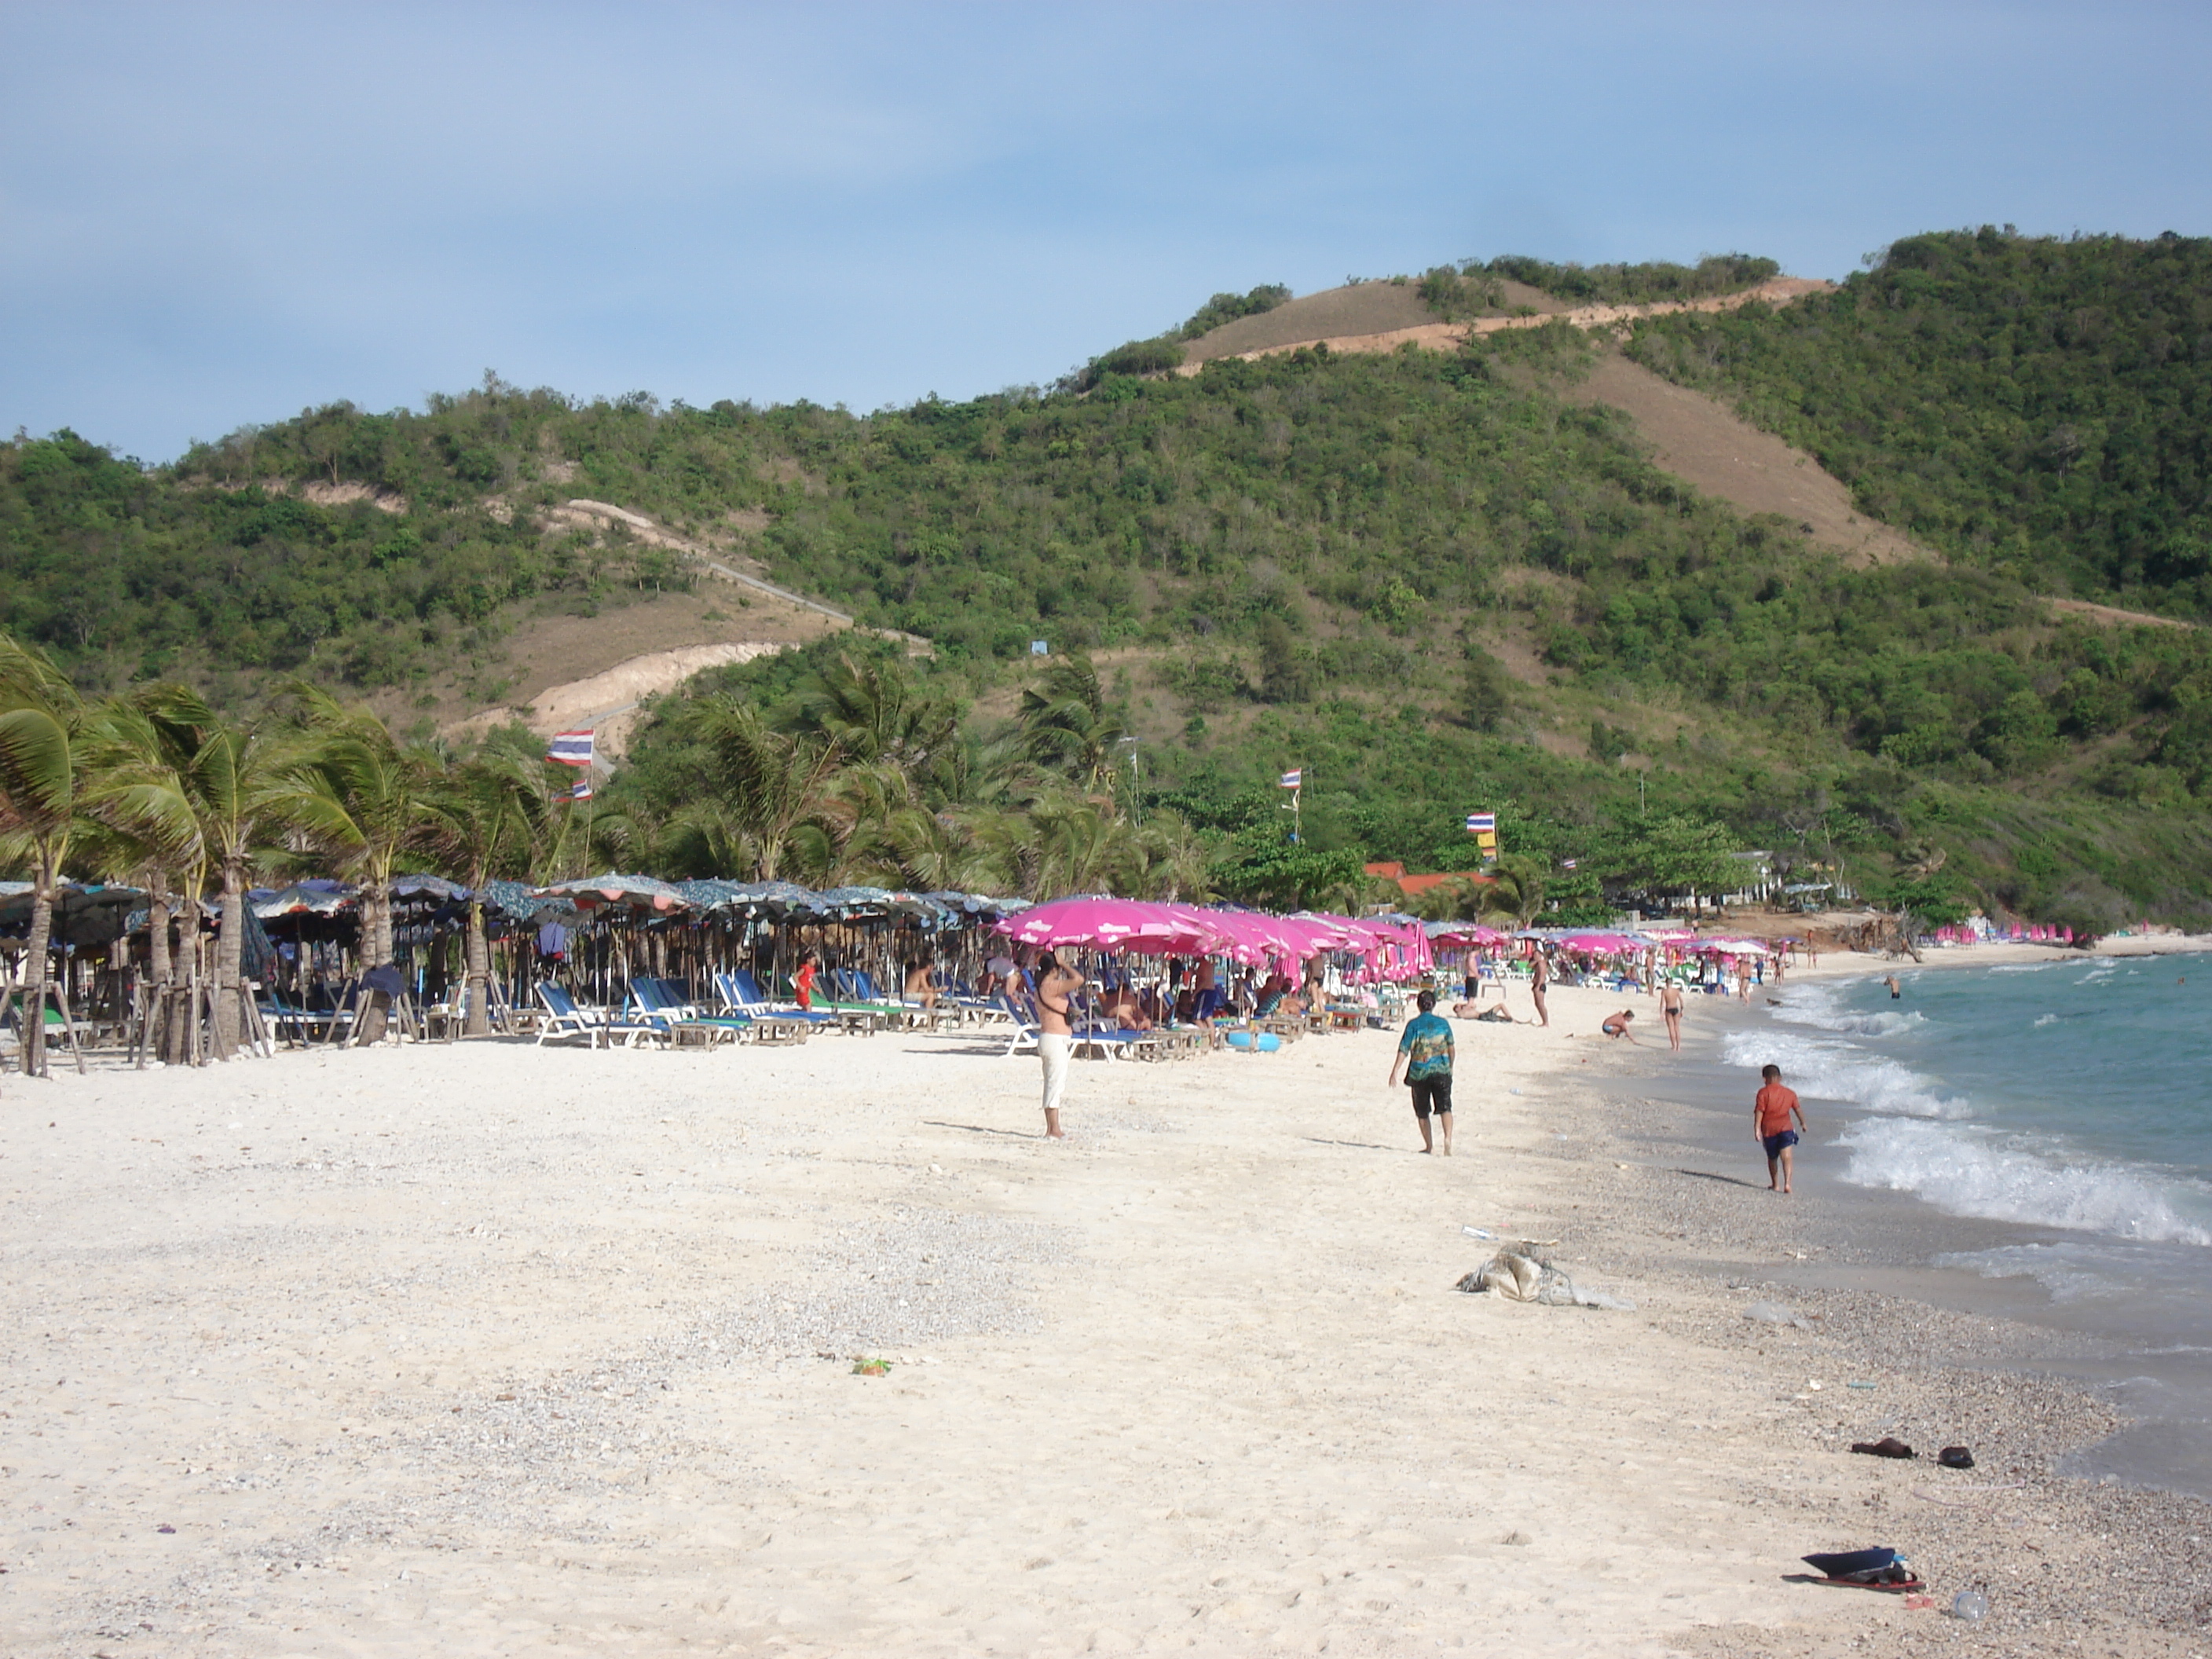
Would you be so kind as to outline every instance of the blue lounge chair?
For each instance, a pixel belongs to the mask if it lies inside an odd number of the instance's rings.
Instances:
[[[776,1004],[766,995],[753,975],[748,970],[736,969],[716,975],[717,988],[727,1011],[757,1018],[767,1018],[787,1021],[800,1021],[811,1025],[836,1024],[838,1017],[830,1012],[802,1010],[794,1004]]]
[[[710,1016],[687,1000],[684,986],[666,979],[641,976],[631,982],[629,1012],[637,1020],[659,1024],[672,1036],[680,1029],[708,1034],[720,1033],[733,1039],[750,1031],[752,1023],[748,1016],[733,1014]]]
[[[537,1044],[581,1036],[590,1047],[610,1046],[618,1039],[632,1048],[641,1040],[667,1037],[666,1029],[663,1025],[630,1019],[612,1019],[581,1008],[564,988],[542,981],[536,990],[549,1016],[539,1030]]]

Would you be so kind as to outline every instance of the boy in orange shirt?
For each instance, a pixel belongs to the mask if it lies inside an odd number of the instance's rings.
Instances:
[[[1786,1194],[1791,1193],[1792,1149],[1800,1140],[1799,1130],[1808,1127],[1797,1095],[1782,1084],[1780,1067],[1771,1063],[1761,1069],[1764,1084],[1754,1099],[1754,1133],[1765,1152],[1770,1172],[1770,1188]],[[1793,1115],[1798,1127],[1794,1130],[1790,1126]]]

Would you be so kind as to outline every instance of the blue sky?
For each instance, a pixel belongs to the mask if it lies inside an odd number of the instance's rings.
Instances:
[[[1046,380],[1109,345],[1178,323],[1213,291],[1282,280],[1298,291],[1507,251],[1585,261],[1765,252],[1797,274],[1842,276],[1869,250],[1920,228],[2012,221],[2028,232],[2212,233],[2211,7],[2142,4],[1483,5],[137,6],[12,0],[0,7],[0,430],[70,428],[151,461],[234,428],[341,398],[382,410],[501,375],[574,393],[842,402],[858,409]]]

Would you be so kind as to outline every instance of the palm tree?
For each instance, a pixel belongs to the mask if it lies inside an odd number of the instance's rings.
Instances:
[[[1135,833],[1141,863],[1140,896],[1172,902],[1202,902],[1213,896],[1210,880],[1213,851],[1181,816],[1162,810]]]
[[[890,856],[895,860],[902,884],[921,890],[1005,891],[1019,886],[1018,878],[1010,873],[996,854],[1004,840],[978,828],[1004,817],[994,809],[987,808],[915,810],[897,813],[883,827],[882,838]]]
[[[1018,719],[1024,757],[1035,763],[1049,768],[1090,793],[1111,793],[1115,780],[1118,747],[1128,733],[1105,709],[1103,688],[1095,667],[1085,656],[1059,659],[1048,668],[1040,686],[1024,691]]]
[[[1486,886],[1460,876],[1428,887],[1412,902],[1412,912],[1423,919],[1431,921],[1454,921],[1472,920],[1481,915]]]
[[[198,1018],[172,1022],[173,1008],[167,995],[179,977],[169,948],[170,897],[179,898],[182,942],[192,955],[185,976],[198,985],[200,898],[206,887],[207,856],[195,821],[172,810],[185,792],[182,769],[191,745],[190,733],[154,716],[147,693],[105,708],[89,735],[99,784],[93,807],[118,845],[136,849],[144,865],[149,895],[149,963],[155,994],[148,1015],[162,1022],[147,1045],[166,1062],[179,1062],[197,1051],[188,1035]]]
[[[72,685],[42,653],[0,635],[0,830],[15,840],[25,854],[32,875],[32,916],[26,954],[26,989],[22,1008],[22,1066],[27,1076],[45,1074],[45,1033],[49,951],[55,890],[73,837],[83,825],[88,757],[83,741],[88,710]]]
[[[313,814],[323,849],[338,855],[340,869],[361,887],[362,957],[367,966],[383,966],[393,957],[391,882],[402,856],[433,848],[441,820],[435,810],[435,792],[442,769],[434,755],[399,745],[382,720],[366,708],[347,709],[316,686],[296,683],[291,689],[301,705],[305,725],[307,780],[315,798]]]
[[[1517,930],[1528,927],[1543,908],[1548,876],[1543,861],[1528,855],[1510,854],[1500,856],[1491,868],[1492,881],[1480,896],[1480,912],[1510,921]]]
[[[544,764],[534,755],[495,743],[451,771],[444,785],[428,798],[437,844],[470,892],[465,940],[465,1033],[483,1036],[490,1030],[490,963],[481,893],[486,883],[495,877],[526,872],[545,819]]]
[[[896,663],[857,660],[849,653],[841,653],[834,664],[801,682],[790,726],[833,742],[848,758],[860,763],[890,762],[918,782],[937,790],[946,769],[959,770],[960,732],[957,711],[944,697],[919,692]]]
[[[827,842],[818,821],[843,754],[838,739],[787,736],[771,728],[755,707],[726,696],[700,700],[690,717],[712,761],[713,794],[678,810],[670,821],[664,844],[672,861],[699,875],[749,873],[752,879],[777,880],[806,865],[824,863]]]
[[[192,875],[187,892],[196,895],[210,871],[220,873],[224,921],[218,938],[213,1026],[216,1054],[225,1059],[236,1048],[240,1028],[244,897],[249,866],[285,828],[297,829],[317,845],[343,845],[353,828],[319,786],[298,743],[271,725],[236,726],[215,712],[196,692],[179,686],[158,686],[140,693],[118,723],[117,741],[100,787],[100,810],[119,826],[162,850],[171,867]]]

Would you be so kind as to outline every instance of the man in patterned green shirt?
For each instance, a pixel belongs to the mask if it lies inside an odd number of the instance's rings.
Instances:
[[[1450,1156],[1452,1128],[1451,1085],[1455,1042],[1449,1024],[1435,1013],[1435,993],[1425,990],[1418,995],[1419,1015],[1406,1026],[1390,1073],[1390,1086],[1396,1087],[1402,1072],[1412,1090],[1413,1103],[1425,1154],[1437,1152],[1430,1121],[1432,1111],[1441,1129],[1443,1155]]]

